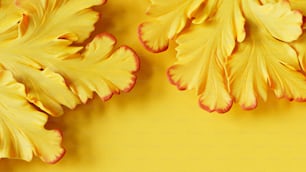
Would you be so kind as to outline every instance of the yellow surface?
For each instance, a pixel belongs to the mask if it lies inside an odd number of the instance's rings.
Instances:
[[[64,145],[67,151],[65,157],[58,163],[54,165],[45,164],[37,159],[30,163],[13,160],[0,160],[0,172],[22,172],[26,171],[33,172],[122,172],[240,172],[302,172],[306,171],[306,113],[306,103],[291,103],[284,100],[278,100],[271,98],[268,103],[260,103],[258,109],[251,111],[244,111],[236,106],[228,113],[224,115],[216,114],[210,114],[200,109],[197,104],[197,99],[193,91],[183,92],[178,91],[174,86],[170,85],[166,77],[166,69],[175,61],[173,45],[169,48],[173,49],[157,55],[148,53],[140,44],[137,38],[137,25],[146,19],[144,13],[149,1],[139,0],[130,1],[120,0],[109,0],[106,5],[98,9],[102,12],[103,20],[99,22],[96,33],[107,31],[115,35],[118,39],[119,44],[127,44],[136,50],[141,58],[141,70],[138,74],[138,81],[132,93],[113,97],[110,101],[104,103],[97,99],[93,100],[86,105],[79,106],[76,110],[67,112],[63,117],[50,121],[49,127],[60,127],[64,133]]]

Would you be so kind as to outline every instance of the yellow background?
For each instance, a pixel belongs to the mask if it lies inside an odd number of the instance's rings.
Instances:
[[[64,140],[63,144],[67,151],[65,157],[58,163],[54,165],[43,164],[37,157],[30,163],[14,160],[0,160],[0,172],[55,172],[183,172],[299,172],[306,171],[306,103],[291,103],[284,100],[277,100],[271,97],[267,103],[261,103],[257,109],[252,111],[244,111],[235,105],[231,111],[224,115],[208,113],[198,108],[196,94],[192,91],[180,92],[167,81],[166,70],[175,60],[174,44],[169,51],[159,54],[148,53],[139,43],[137,35],[137,25],[148,18],[143,14],[150,2],[142,0],[127,1],[123,0],[109,0],[105,6],[97,8],[102,14],[102,20],[97,24],[98,28],[95,33],[107,31],[115,35],[118,39],[118,44],[127,44],[136,50],[141,59],[141,68],[136,86],[129,94],[123,94],[119,96],[115,96],[109,101],[104,103],[98,99],[92,100],[86,105],[82,105],[73,111],[68,110],[63,117],[50,120],[49,127],[61,128],[64,133]]]

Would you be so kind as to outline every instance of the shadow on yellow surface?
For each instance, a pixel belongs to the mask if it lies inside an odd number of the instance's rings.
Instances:
[[[74,172],[173,172],[236,172],[240,171],[255,172],[264,171],[271,172],[306,171],[305,161],[306,149],[306,103],[291,103],[284,100],[277,100],[272,98],[266,103],[260,103],[258,109],[251,111],[244,111],[235,105],[231,111],[225,115],[215,114],[210,114],[200,109],[197,104],[197,100],[194,91],[180,92],[167,81],[166,70],[174,60],[174,49],[157,55],[149,53],[141,46],[137,38],[137,25],[145,19],[144,11],[148,5],[148,1],[136,0],[132,2],[120,0],[110,0],[106,5],[98,9],[104,15],[98,25],[97,33],[106,31],[116,35],[119,45],[127,44],[136,50],[141,59],[141,69],[138,75],[137,84],[131,93],[113,97],[110,101],[104,103],[97,98],[88,102],[88,104],[79,106],[75,111],[68,110],[64,116],[59,118],[50,120],[48,127],[62,129],[64,133],[64,146],[67,151],[66,156],[58,163],[54,165],[43,164],[40,160],[36,159],[30,163],[13,160],[0,160],[0,171],[7,172],[22,172],[27,171],[36,172],[47,171]]]

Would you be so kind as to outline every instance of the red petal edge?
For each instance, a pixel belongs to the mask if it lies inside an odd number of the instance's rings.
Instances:
[[[200,101],[202,100],[197,101],[199,102],[199,106],[203,109],[211,113],[213,112],[217,112],[218,113],[223,114],[227,112],[231,109],[233,104],[233,100],[231,100],[226,108],[222,109],[211,109],[207,106]]]
[[[128,87],[123,89],[122,91],[128,93],[126,92],[130,92],[134,87],[136,83],[137,78],[135,74],[136,73],[139,71],[140,67],[140,61],[138,56],[134,50],[129,47],[125,45],[121,46],[117,49],[117,50],[121,48],[126,49],[124,50],[129,51],[133,54],[136,66],[135,70],[131,71],[134,77],[130,79],[133,81],[128,85]],[[111,34],[109,33],[101,33],[97,35],[96,38],[100,38],[105,36],[110,38],[111,39],[115,42],[114,44],[118,43],[117,42],[116,38]],[[116,94],[120,94],[120,92],[119,90],[115,90],[115,91],[106,96],[102,97],[101,96],[102,101],[107,101],[112,98],[113,95]],[[116,51],[115,49],[114,53]]]
[[[186,85],[182,85],[180,80],[176,81],[173,79],[173,75],[171,73],[172,70],[175,69],[175,65],[170,67],[169,67],[167,71],[167,76],[169,81],[172,85],[176,86],[178,90],[183,91],[187,89],[187,86]],[[200,107],[205,110],[211,113],[214,112],[223,113],[221,114],[228,112],[231,108],[233,104],[233,100],[231,100],[226,108],[222,109],[211,109],[207,106],[201,102],[201,100],[198,101]]]
[[[187,86],[186,85],[182,85],[180,80],[176,81],[173,79],[173,74],[172,76],[171,71],[175,69],[175,66],[172,66],[168,68],[167,72],[167,76],[169,81],[172,85],[176,86],[178,90],[183,91],[187,89]]]
[[[149,51],[153,53],[159,53],[167,50],[169,45],[168,44],[170,43],[168,43],[163,47],[158,48],[160,49],[154,49],[147,44],[147,41],[143,40],[142,37],[143,33],[142,29],[145,24],[146,23],[143,23],[139,25],[138,30],[138,37],[144,48]]]
[[[66,152],[65,148],[63,148],[61,145],[62,148],[62,152],[58,155],[60,156],[58,156],[53,160],[49,162],[47,162],[45,163],[51,164],[55,164],[61,160],[64,156]],[[63,134],[61,130],[56,129],[53,131],[56,131],[59,135],[61,139],[60,146],[61,144],[62,146],[62,142]]]
[[[135,51],[129,47],[124,45],[119,48],[123,48],[127,51],[128,51],[132,52],[135,62],[136,66],[135,70],[131,71],[134,77],[132,78],[132,82],[130,83],[128,87],[123,90],[125,92],[130,92],[134,87],[136,83],[137,78],[135,74],[135,73],[139,71],[140,67],[140,60]]]
[[[247,110],[247,111],[252,110],[256,108],[257,108],[257,103],[258,105],[257,98],[255,102],[253,105],[249,106],[243,105],[245,104],[241,105],[242,109]]]

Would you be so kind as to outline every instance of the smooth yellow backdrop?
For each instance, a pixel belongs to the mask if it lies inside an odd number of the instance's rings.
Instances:
[[[137,33],[137,25],[148,18],[144,14],[149,2],[144,0],[127,1],[123,0],[109,0],[105,6],[97,8],[102,14],[102,20],[97,24],[98,28],[95,33],[107,31],[115,35],[118,39],[118,44],[127,44],[136,50],[141,59],[141,68],[136,86],[131,93],[113,97],[110,101],[105,103],[96,98],[85,105],[81,105],[75,111],[68,110],[64,116],[56,119],[51,119],[47,127],[57,127],[62,129],[64,133],[64,140],[63,144],[67,151],[65,157],[58,163],[54,165],[45,164],[36,158],[30,163],[14,160],[0,160],[0,172],[105,172],[256,172],[306,172],[306,103],[294,103],[283,100],[277,100],[271,97],[267,103],[260,103],[258,109],[251,111],[244,111],[235,105],[231,111],[224,115],[208,113],[198,107],[196,95],[193,91],[180,92],[167,81],[166,70],[175,60],[175,54],[173,42],[169,51],[159,54],[148,53],[139,43]]]

